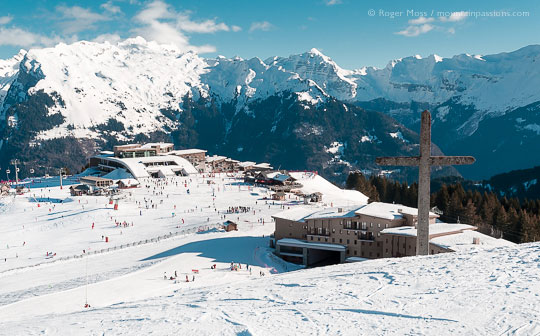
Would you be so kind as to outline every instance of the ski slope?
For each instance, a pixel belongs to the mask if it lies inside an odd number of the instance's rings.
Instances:
[[[208,177],[198,176],[143,181],[143,187],[123,191],[116,211],[105,197],[70,197],[66,187],[35,188],[25,195],[0,199],[0,335],[142,335],[146,334],[171,335],[305,335],[415,334],[540,335],[540,244],[521,245],[490,250],[443,254],[434,256],[374,260],[306,270],[276,258],[268,247],[268,235],[274,231],[271,215],[288,208],[307,206],[290,194],[283,203],[265,200],[270,194],[263,188],[254,188],[226,175]],[[322,192],[324,202],[346,202],[344,195],[333,195],[322,181],[311,186]],[[225,232],[216,227],[226,219],[239,223],[239,231]],[[228,207],[251,207],[247,212],[225,214]],[[117,227],[114,220],[134,224]],[[231,271],[231,261],[243,268]],[[56,253],[55,257],[47,258],[46,252]],[[146,204],[157,204],[157,208],[146,208]],[[176,272],[177,280],[168,280]],[[107,244],[101,235],[110,237]],[[63,203],[42,202],[63,200]],[[308,205],[319,209],[323,205]],[[83,308],[86,301],[91,308]]]

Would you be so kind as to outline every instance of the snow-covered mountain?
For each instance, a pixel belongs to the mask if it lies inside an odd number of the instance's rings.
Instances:
[[[15,80],[18,73],[20,62],[23,58],[27,51],[21,50],[18,54],[11,58],[6,60],[0,60],[0,107],[13,81]]]
[[[434,141],[450,152],[467,149],[467,139],[477,133],[483,121],[503,116],[518,109],[540,101],[540,64],[540,46],[528,46],[513,52],[486,56],[462,54],[450,58],[413,56],[392,61],[384,68],[365,67],[357,70],[345,70],[315,48],[303,54],[286,57],[273,57],[266,60],[218,57],[214,59],[205,59],[193,53],[184,53],[172,46],[160,45],[138,37],[115,44],[80,41],[70,45],[60,44],[52,48],[23,51],[10,60],[0,61],[0,116],[3,141],[8,141],[23,121],[20,105],[33,106],[40,104],[46,107],[39,113],[44,117],[57,116],[29,136],[32,143],[67,137],[100,140],[109,135],[120,141],[133,140],[138,134],[179,131],[187,100],[200,102],[199,108],[211,108],[216,112],[210,116],[224,122],[223,136],[228,136],[238,115],[251,116],[272,97],[291,96],[307,110],[321,108],[322,104],[335,100],[386,113],[413,129],[417,127],[419,111],[427,107],[432,111],[434,122]],[[513,130],[518,130],[514,136],[527,138],[526,142],[540,142],[537,122],[517,116]],[[269,127],[274,127],[281,113],[275,112]],[[47,105],[43,102],[46,96],[51,97]],[[495,152],[496,147],[485,149]]]

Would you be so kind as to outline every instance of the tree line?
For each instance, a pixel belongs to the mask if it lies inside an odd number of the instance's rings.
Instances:
[[[452,223],[460,222],[477,226],[479,231],[498,238],[503,238],[518,243],[540,241],[540,199],[533,200],[501,197],[492,192],[473,190],[465,190],[459,182],[454,184],[443,184],[431,194],[431,207],[441,211],[440,219],[445,222]],[[358,190],[369,197],[370,202],[376,201],[401,204],[417,208],[418,187],[417,183],[409,184],[405,182],[394,181],[382,176],[372,176],[368,178],[359,172],[351,172],[348,177],[346,183],[346,188]]]

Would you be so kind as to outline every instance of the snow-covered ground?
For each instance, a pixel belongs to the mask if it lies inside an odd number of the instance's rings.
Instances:
[[[243,335],[298,334],[330,335],[389,334],[503,334],[534,335],[540,333],[540,244],[505,247],[490,251],[476,251],[415,258],[383,259],[305,270],[276,258],[268,247],[268,236],[275,229],[270,216],[284,209],[306,206],[292,196],[282,203],[264,200],[269,195],[265,188],[253,188],[225,175],[209,178],[199,177],[180,177],[156,184],[156,180],[141,183],[150,186],[124,191],[117,210],[103,197],[70,197],[67,188],[35,188],[25,195],[0,199],[0,335],[52,334],[56,335],[119,334]],[[353,197],[348,202],[362,201],[358,195],[340,194],[320,176],[310,178],[306,188],[323,192],[325,202],[344,203],[347,195]],[[239,231],[225,232],[214,227],[226,220],[239,222]],[[245,213],[223,214],[231,206],[251,207]],[[236,271],[230,271],[231,261],[242,266]],[[176,271],[177,280],[165,280],[164,275],[173,276]],[[61,203],[48,203],[44,200],[65,200]],[[83,308],[87,297],[91,308]],[[48,260],[46,252],[57,253]],[[115,221],[129,224],[116,227]],[[84,257],[64,259],[75,255]],[[109,237],[108,244],[102,237]]]

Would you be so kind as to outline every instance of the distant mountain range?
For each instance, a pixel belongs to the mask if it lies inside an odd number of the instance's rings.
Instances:
[[[410,155],[418,152],[418,134],[420,111],[428,108],[433,114],[433,140],[445,154],[475,155],[477,164],[458,168],[466,178],[481,179],[502,172],[540,164],[540,157],[534,150],[540,147],[540,46],[529,46],[513,52],[484,56],[463,54],[450,58],[413,56],[392,61],[383,69],[368,67],[355,70],[344,70],[331,59],[315,49],[299,55],[261,59],[223,58],[206,59],[190,52],[184,53],[174,48],[135,38],[115,44],[83,42],[21,52],[10,60],[0,60],[0,161],[2,165],[15,155],[29,167],[45,172],[47,167],[66,166],[77,169],[84,164],[84,157],[118,143],[153,140],[173,141],[179,148],[196,147],[242,159],[254,159],[293,169],[315,169],[338,179],[350,169],[375,169],[374,157],[381,155]],[[457,173],[447,169],[439,173]]]

